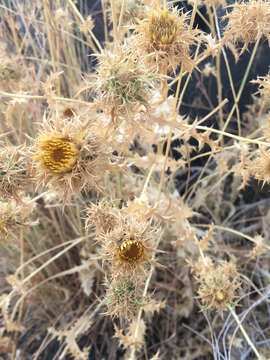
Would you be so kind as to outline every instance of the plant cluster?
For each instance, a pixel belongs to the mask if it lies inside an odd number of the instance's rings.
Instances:
[[[0,4],[0,261],[0,351],[6,359],[88,359],[93,356],[97,359],[228,359],[240,357],[244,359],[268,359],[270,354],[269,307],[269,264],[270,102],[270,72],[256,76],[250,70],[262,46],[269,48],[270,34],[270,7],[268,1],[256,0],[231,4],[221,22],[216,13],[226,5],[225,0],[189,1],[193,10],[187,13],[173,1],[149,0],[101,0],[100,12],[83,13],[84,1],[41,0],[25,2],[15,0]],[[195,76],[201,97],[209,99],[209,106],[194,96],[190,101],[191,108],[204,108],[206,116],[191,117],[183,98]],[[257,88],[245,113],[240,108],[239,103],[250,77]],[[232,68],[243,56],[249,57],[240,85],[234,79]],[[217,87],[214,102],[204,84],[204,78],[213,78]],[[233,101],[226,100],[222,75],[224,70],[229,81],[228,85]],[[198,16],[210,30],[208,34],[194,25]],[[205,6],[207,17],[202,14],[200,6]]]

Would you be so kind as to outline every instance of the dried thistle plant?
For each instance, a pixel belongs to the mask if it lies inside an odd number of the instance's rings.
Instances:
[[[32,349],[41,338],[42,345],[35,356],[46,359],[52,357],[64,359],[70,354],[77,360],[91,357],[118,356],[116,343],[110,339],[115,335],[125,352],[124,357],[133,360],[140,357],[139,351],[144,349],[146,358],[193,359],[225,356],[215,343],[213,349],[200,341],[209,337],[220,339],[225,328],[221,316],[216,316],[210,331],[194,299],[193,290],[197,285],[201,308],[224,313],[240,301],[239,311],[251,312],[256,301],[256,327],[250,328],[243,322],[236,322],[246,340],[244,352],[251,356],[248,332],[263,355],[262,339],[267,346],[269,331],[265,323],[267,292],[269,280],[268,226],[264,212],[268,213],[267,186],[253,192],[247,193],[246,185],[252,183],[252,176],[264,183],[270,182],[269,128],[270,118],[266,113],[269,90],[269,74],[254,81],[259,87],[260,99],[245,123],[241,121],[240,96],[246,80],[241,81],[239,92],[233,96],[233,111],[227,116],[221,96],[227,93],[227,77],[232,90],[235,80],[231,63],[221,62],[219,56],[224,45],[234,49],[234,43],[244,42],[242,52],[255,41],[253,56],[261,38],[269,39],[269,2],[256,0],[234,4],[227,18],[228,24],[223,32],[218,5],[225,6],[225,0],[200,0],[192,3],[194,9],[189,13],[177,9],[175,1],[129,0],[101,0],[103,14],[94,12],[80,13],[85,2],[68,0],[61,5],[46,1],[26,2],[15,0],[4,4],[0,11],[1,29],[6,37],[0,40],[0,80],[1,100],[0,125],[5,141],[0,146],[0,266],[0,306],[4,320],[0,324],[0,334],[6,342],[6,331],[15,331],[11,360],[20,354],[26,360],[34,358]],[[217,81],[219,106],[212,105],[212,89],[205,87],[205,80]],[[49,341],[63,341],[54,356],[46,346],[43,331],[48,331]],[[209,108],[191,92],[190,103],[186,103],[186,92],[195,84],[196,90],[210,103]],[[246,298],[238,299],[241,284],[239,268],[247,280]],[[189,106],[203,110],[208,115],[192,119],[189,115]],[[207,34],[193,28],[199,16],[211,33]],[[176,326],[184,316],[195,331]],[[109,315],[116,324],[113,329],[110,319],[104,320],[100,313]],[[204,18],[200,5],[206,7],[210,19]],[[195,282],[187,263],[187,257],[195,274]],[[39,218],[38,226],[33,227],[32,217]],[[257,291],[256,297],[248,297],[251,289]],[[250,240],[256,245],[252,250],[247,244]],[[46,113],[42,126],[38,121]],[[25,341],[15,342],[23,334]],[[104,41],[100,43],[104,24]],[[240,266],[235,266],[235,253]],[[217,112],[219,121],[213,125]],[[4,8],[12,2],[12,9]],[[233,116],[236,109],[237,125]]]
[[[87,209],[86,226],[86,232],[89,233],[94,226],[95,228],[96,235],[104,233],[111,232],[118,223],[118,214],[112,211],[114,207],[113,202],[106,201],[102,199],[97,205],[93,204]]]
[[[225,29],[223,40],[225,45],[229,42],[235,43],[240,42],[244,43],[244,45],[240,52],[240,56],[247,49],[248,45],[255,42],[264,36],[267,40],[270,45],[270,6],[269,1],[259,0],[251,0],[247,2],[236,3],[232,6],[232,10],[229,14],[224,17],[229,20],[229,21]]]
[[[105,202],[101,202],[98,206],[92,205],[88,212],[88,217],[86,222],[86,226],[88,231],[96,224],[96,233],[95,240],[100,247],[100,257],[104,263],[108,265],[108,275],[106,279],[107,292],[106,293],[107,314],[113,317],[116,316],[126,320],[134,318],[141,306],[145,305],[146,298],[143,294],[145,281],[150,270],[151,256],[155,251],[154,247],[155,239],[160,235],[161,229],[158,224],[154,224],[153,220],[147,220],[142,217],[142,214],[136,217],[132,207],[126,207],[119,209],[115,206],[110,207]]]

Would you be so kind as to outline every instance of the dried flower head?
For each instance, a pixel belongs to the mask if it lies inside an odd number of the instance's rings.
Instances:
[[[149,22],[147,30],[149,31],[149,35],[152,45],[155,50],[168,50],[171,45],[173,44],[176,39],[177,33],[177,23],[173,15],[169,13],[167,8],[164,8],[160,13],[153,11],[151,15],[151,21]]]
[[[7,146],[3,142],[0,146],[0,198],[5,199],[9,199],[14,198],[18,201],[22,200],[21,199],[21,193],[23,192],[32,185],[33,181],[29,171],[29,161],[26,155],[26,146]]]
[[[150,254],[154,251],[153,246],[156,233],[160,230],[158,226],[151,226],[148,221],[140,220],[126,214],[122,211],[118,211],[116,226],[115,225],[110,232],[102,233],[97,236],[97,241],[102,244],[102,255],[103,259],[108,261],[111,265],[111,271],[116,276],[126,274],[132,276],[135,272],[139,273],[144,271],[148,266],[150,258]]]
[[[95,231],[97,235],[104,233],[111,232],[118,222],[118,218],[117,213],[111,210],[115,208],[113,202],[102,200],[97,204],[92,204],[87,210],[87,214],[85,227],[86,229],[86,233],[89,233],[92,228],[95,227]]]
[[[97,72],[95,75],[91,75],[86,79],[85,84],[81,91],[90,90],[92,89],[96,93],[99,105],[102,110],[115,116],[122,115],[126,115],[134,112],[139,106],[147,104],[149,96],[149,90],[153,88],[156,76],[145,69],[141,63],[133,59],[131,55],[127,53],[122,49],[117,49],[117,51],[113,53],[108,51],[101,55],[99,55],[99,63],[97,67]]]
[[[233,262],[225,262],[218,265],[214,266],[213,262],[208,258],[201,260],[192,268],[196,273],[196,278],[199,283],[198,296],[202,302],[204,310],[211,309],[217,310],[221,312],[227,309],[233,302],[236,298],[236,293],[240,286],[240,277],[235,265]]]
[[[77,118],[71,122],[67,119],[60,122],[51,120],[44,124],[44,132],[39,134],[31,151],[32,154],[34,175],[37,180],[37,186],[42,185],[48,185],[50,189],[59,196],[63,197],[64,203],[73,194],[79,193],[80,191],[92,189],[98,191],[102,191],[101,180],[104,173],[107,169],[113,170],[116,165],[111,163],[112,160],[117,158],[112,155],[112,151],[110,147],[103,138],[94,135],[94,130],[89,126],[83,125]]]
[[[197,40],[198,31],[189,28],[187,21],[188,14],[180,13],[174,8],[171,10],[168,6],[163,8],[151,9],[145,20],[140,22],[136,29],[137,33],[132,44],[136,55],[141,57],[141,54],[145,54],[148,65],[152,64],[157,71],[163,73],[171,70],[175,71],[178,65],[182,64],[186,70],[191,70],[194,65],[190,55],[190,46],[194,44]]]
[[[49,100],[48,103],[49,103],[48,112],[50,118],[60,118],[64,120],[80,118],[81,119],[86,119],[86,114],[89,115],[90,111],[93,115],[94,117],[94,114],[91,103],[87,106],[80,104],[71,104],[73,105],[63,102],[57,102],[53,100]],[[53,96],[52,94],[48,96]]]
[[[66,118],[71,118],[75,116],[76,114],[76,112],[75,108],[71,107],[65,107],[62,112],[63,117]]]
[[[23,227],[37,224],[31,220],[30,216],[35,206],[34,202],[31,203],[28,198],[23,198],[23,204],[19,205],[16,201],[12,200],[7,202],[0,202],[0,240],[6,240],[10,239],[11,240],[18,239],[18,230]]]
[[[240,55],[246,50],[249,44],[254,42],[264,36],[265,36],[270,44],[270,5],[269,1],[259,0],[250,0],[252,1],[237,3],[237,2],[232,6],[232,10],[229,14],[225,16],[225,19],[230,19],[225,29],[224,36],[224,40],[223,38],[225,44],[229,42],[234,43],[243,41],[244,45],[240,53]]]

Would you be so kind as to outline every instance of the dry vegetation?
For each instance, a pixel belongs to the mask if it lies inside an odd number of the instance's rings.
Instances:
[[[269,297],[270,259],[270,213],[268,187],[270,180],[270,104],[269,100],[270,74],[252,79],[259,88],[247,113],[240,112],[239,105],[260,42],[270,42],[270,1],[256,0],[231,5],[225,18],[225,30],[220,32],[216,9],[226,1],[194,0],[192,11],[187,13],[165,0],[101,0],[102,12],[83,15],[73,0],[2,1],[0,5],[0,258],[1,265],[0,288],[0,353],[3,359],[43,360],[62,359],[188,359],[270,359]],[[203,77],[213,73],[217,80],[218,104],[203,117],[193,118],[181,112],[183,97],[192,75],[209,56],[216,61],[204,66]],[[236,86],[227,56],[229,48],[238,62],[249,49],[249,61],[240,84]],[[230,105],[222,93],[221,55],[224,59],[234,101]],[[196,13],[200,15],[200,3],[207,7],[209,21],[204,18],[211,31],[211,36],[193,26]],[[97,16],[104,21],[104,43],[96,29]],[[261,198],[249,197],[248,186],[259,189]],[[171,155],[171,145],[178,139],[177,159]]]

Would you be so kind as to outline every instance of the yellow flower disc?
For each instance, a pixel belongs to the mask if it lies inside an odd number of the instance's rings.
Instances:
[[[49,171],[56,174],[60,174],[65,173],[71,171],[76,163],[79,151],[77,145],[73,142],[65,138],[57,137],[53,138],[43,139],[39,141],[38,145],[42,153],[36,157],[43,162],[44,167]]]
[[[119,248],[119,254],[122,259],[132,263],[135,262],[143,257],[144,253],[144,248],[140,241],[133,240],[125,240],[127,241],[123,241]]]

